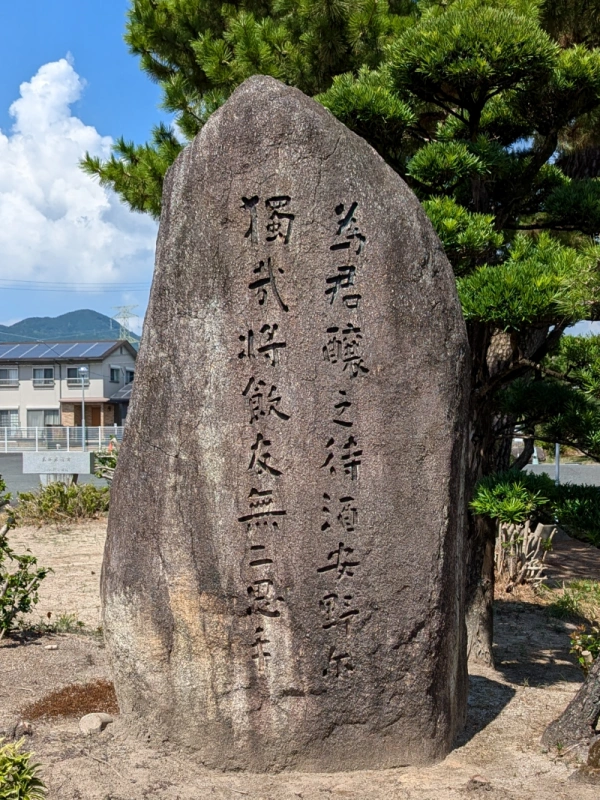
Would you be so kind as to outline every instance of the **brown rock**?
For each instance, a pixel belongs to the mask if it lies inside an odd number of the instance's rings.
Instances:
[[[431,226],[412,192],[372,149],[314,101],[270,78],[256,77],[245,82],[177,160],[166,179],[154,282],[138,362],[133,401],[114,483],[102,581],[106,631],[121,712],[139,730],[196,750],[198,760],[212,767],[261,771],[287,769],[330,771],[424,763],[443,758],[464,718],[466,679],[462,594],[463,475],[467,341],[451,270]]]

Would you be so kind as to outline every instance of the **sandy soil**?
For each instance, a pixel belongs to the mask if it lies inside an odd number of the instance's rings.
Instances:
[[[481,668],[472,671],[468,724],[455,749],[442,763],[431,767],[355,773],[259,775],[213,773],[193,764],[183,753],[157,752],[130,736],[119,718],[101,734],[87,739],[78,730],[78,717],[30,719],[32,731],[27,737],[27,746],[42,764],[50,800],[237,800],[246,796],[252,800],[384,800],[479,800],[514,800],[525,797],[540,800],[598,800],[599,788],[570,782],[576,765],[568,754],[547,753],[538,743],[545,725],[562,711],[581,682],[581,674],[568,653],[570,623],[550,617],[541,601],[529,590],[509,595],[499,592],[496,617],[496,670]],[[101,637],[91,633],[99,624],[98,588],[105,523],[95,523],[68,530],[23,528],[13,532],[11,540],[15,549],[30,547],[42,563],[56,570],[45,582],[34,615],[52,621],[69,614],[86,623],[88,634],[49,634],[0,643],[0,736],[11,736],[33,701],[45,701],[49,694],[72,684],[87,684],[111,678]],[[563,540],[557,543],[552,563],[556,578],[585,577],[600,579],[600,551]]]

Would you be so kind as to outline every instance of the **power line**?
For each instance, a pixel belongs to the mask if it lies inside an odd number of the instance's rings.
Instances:
[[[0,281],[6,281],[11,283],[24,284],[50,285],[61,286],[77,285],[96,286],[114,285],[118,286],[125,285],[132,285],[141,286],[149,285],[149,281],[131,281],[107,283],[106,281],[88,282],[58,281],[27,280],[23,279],[0,278]]]
[[[0,278],[0,289],[7,291],[77,293],[100,294],[129,292],[134,293],[148,292],[150,285],[150,281],[105,282],[107,281],[96,282],[49,281],[5,278]]]
[[[82,286],[77,288],[55,288],[28,286],[17,286],[5,285],[0,282],[0,288],[4,291],[38,292],[45,293],[75,293],[100,294],[115,293],[122,294],[123,292],[138,293],[145,293],[149,291],[150,283],[143,288],[125,286],[117,288],[91,288]]]

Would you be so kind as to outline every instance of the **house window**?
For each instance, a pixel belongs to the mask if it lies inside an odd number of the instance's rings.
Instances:
[[[54,367],[44,367],[42,368],[33,368],[33,383],[34,387],[52,387],[54,384]]]
[[[60,426],[60,413],[58,409],[36,409],[34,410],[27,410],[27,427],[32,428],[41,427]]]
[[[18,410],[14,410],[0,410],[0,428],[14,428],[18,427],[19,419]]]
[[[18,367],[11,367],[9,368],[0,368],[0,387],[5,386],[18,386]]]
[[[113,382],[118,383],[120,382],[121,372],[120,368],[111,367],[110,370],[110,381]]]
[[[67,385],[70,387],[82,387],[82,375],[84,374],[79,372],[79,367],[67,367]],[[89,369],[85,376],[83,385],[87,387],[89,384]]]
[[[126,373],[126,383],[131,383],[134,379],[135,371],[133,370],[127,369],[125,375]]]

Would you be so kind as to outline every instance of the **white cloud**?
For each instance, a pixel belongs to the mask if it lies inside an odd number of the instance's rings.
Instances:
[[[149,217],[131,212],[118,200],[117,196],[80,170],[78,163],[86,151],[102,157],[109,155],[112,141],[71,114],[70,106],[80,98],[85,85],[67,58],[43,65],[31,80],[20,86],[20,98],[9,108],[15,123],[8,135],[0,130],[0,277],[25,280],[92,282],[116,282],[150,280],[157,224]]]

